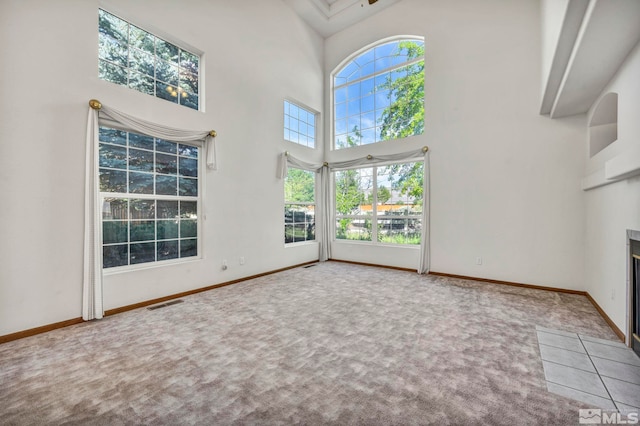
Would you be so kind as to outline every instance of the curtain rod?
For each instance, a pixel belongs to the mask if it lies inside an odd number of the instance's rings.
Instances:
[[[95,99],[91,99],[89,102],[89,106],[93,109],[95,110],[99,110],[103,107],[102,106],[101,102]],[[217,136],[217,132],[215,130],[211,130],[208,135],[214,138]]]
[[[428,146],[424,146],[422,149],[423,154],[424,153],[428,152],[429,149]],[[374,157],[370,154],[365,157],[369,160],[372,160]],[[290,155],[289,151],[286,151],[285,150],[284,155],[288,157]],[[326,165],[328,165],[327,161],[323,163]]]

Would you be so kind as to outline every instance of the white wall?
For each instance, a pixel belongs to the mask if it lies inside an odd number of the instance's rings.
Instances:
[[[334,68],[354,51],[383,38],[400,34],[425,36],[426,53],[426,134],[395,144],[391,142],[360,148],[351,153],[336,151],[329,153],[330,160],[352,156],[412,149],[427,145],[431,148],[431,225],[432,271],[573,289],[583,289],[583,246],[584,212],[580,182],[583,172],[582,152],[586,131],[585,116],[553,121],[539,116],[541,69],[540,5],[538,1],[484,0],[435,1],[431,0],[405,0],[369,19],[327,39],[325,49],[326,84]],[[369,262],[414,267],[418,264],[408,255],[403,263],[387,249],[378,248]],[[355,246],[347,249],[334,244],[334,257],[350,260],[362,260]],[[477,256],[484,258],[482,267],[475,264]]]
[[[283,184],[275,178],[277,154],[289,148],[282,139],[283,99],[288,96],[321,111],[323,104],[323,41],[282,2],[257,0],[230,2],[154,0],[113,0],[99,4],[148,30],[156,29],[205,52],[206,112],[194,111],[97,79],[97,11],[99,3],[95,0],[66,0],[60,3],[46,0],[5,0],[0,3],[0,77],[0,195],[0,336],[81,316],[84,161],[84,142],[88,100],[93,98],[146,119],[175,127],[218,130],[219,171],[206,173],[204,241],[204,259],[183,264],[109,275],[105,279],[105,309],[109,309],[317,259],[317,244],[283,247]],[[229,270],[221,271],[221,259],[229,260]],[[239,266],[239,256],[246,257],[246,265]],[[310,156],[322,157],[320,148]]]
[[[625,314],[626,310],[627,248],[627,229],[640,230],[640,176],[594,189],[585,192],[586,206],[586,215],[585,278],[587,290],[622,331],[627,332]],[[589,158],[588,145],[585,141],[584,155],[586,172],[591,172],[604,167],[604,162],[617,156],[637,155],[640,145],[640,83],[640,44],[638,44],[629,56],[616,75],[604,90],[602,95],[611,92],[618,92],[618,139],[593,157]]]

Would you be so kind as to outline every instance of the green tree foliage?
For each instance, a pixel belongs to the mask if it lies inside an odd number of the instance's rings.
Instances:
[[[348,215],[356,212],[357,208],[364,202],[366,197],[361,188],[361,177],[358,170],[346,170],[335,173],[335,181],[336,213],[341,214]],[[337,231],[337,238],[346,238],[346,231],[353,220],[344,218],[339,220],[339,225]],[[347,138],[346,147],[352,147],[357,146],[357,141],[354,139],[362,137],[358,128],[354,127],[353,132],[355,138],[350,135]],[[346,146],[340,146],[341,149]]]
[[[389,96],[392,101],[389,107],[385,109],[382,115],[381,138],[385,140],[401,138],[424,133],[424,60],[399,68],[407,73],[405,75],[394,80],[388,77],[382,87],[389,90]],[[423,197],[423,163],[406,163],[398,165],[389,166],[389,177],[393,190],[399,191],[403,195],[414,197],[416,203],[420,203]],[[405,41],[399,44],[398,54],[406,54],[409,61],[424,56],[424,46],[410,41]]]
[[[348,170],[336,173],[336,211],[341,214],[352,214],[360,204],[365,201],[365,195],[361,188],[361,181],[359,172],[356,170]],[[352,131],[356,138],[348,136],[346,146],[351,147],[357,146],[357,141],[354,139],[362,137],[358,128],[354,127]],[[339,148],[344,148],[344,145]]]
[[[390,190],[383,185],[377,188],[377,203],[380,204],[384,204],[392,198],[392,193],[389,191]],[[372,193],[367,196],[365,200],[367,204],[372,204],[374,203],[373,194],[374,193]]]
[[[377,195],[377,199],[378,203],[380,203],[385,204],[391,199],[392,195],[389,189],[384,186],[380,186],[378,189]]]
[[[313,202],[315,199],[314,195],[315,193],[315,184],[314,173],[312,172],[294,168],[289,168],[284,187],[285,191],[285,200],[289,202]]]
[[[107,12],[99,10],[99,75],[101,79],[109,81],[195,109],[198,109],[198,79],[199,57],[182,49]]]
[[[411,197],[413,198],[416,205],[422,203],[423,193],[424,166],[422,162],[417,162],[415,163],[406,163],[390,165],[387,169],[390,183],[393,190],[398,191],[401,195]]]
[[[336,211],[341,214],[353,214],[357,209],[365,200],[365,195],[360,186],[361,179],[358,170],[347,170],[336,173]]]
[[[381,118],[381,140],[396,139],[423,133],[424,129],[424,60],[402,67],[393,72],[392,75],[400,77],[394,79],[390,75],[378,89],[389,90],[390,106],[385,109]],[[399,44],[398,55],[406,54],[408,61],[424,56],[424,46],[411,41],[404,41]]]

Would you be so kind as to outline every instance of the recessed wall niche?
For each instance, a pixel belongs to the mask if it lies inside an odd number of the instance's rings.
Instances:
[[[589,142],[590,158],[618,139],[618,93],[610,92],[605,95],[599,100],[589,123]]]

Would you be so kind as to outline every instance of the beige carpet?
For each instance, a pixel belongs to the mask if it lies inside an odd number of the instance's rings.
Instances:
[[[585,297],[474,282],[329,261],[310,268],[298,268],[184,298],[182,303],[155,310],[142,309],[0,345],[0,425],[73,424],[204,424],[209,425],[240,424],[480,424],[503,425],[546,424],[577,424],[581,403],[547,392],[536,336],[536,325],[615,340],[615,335]]]

